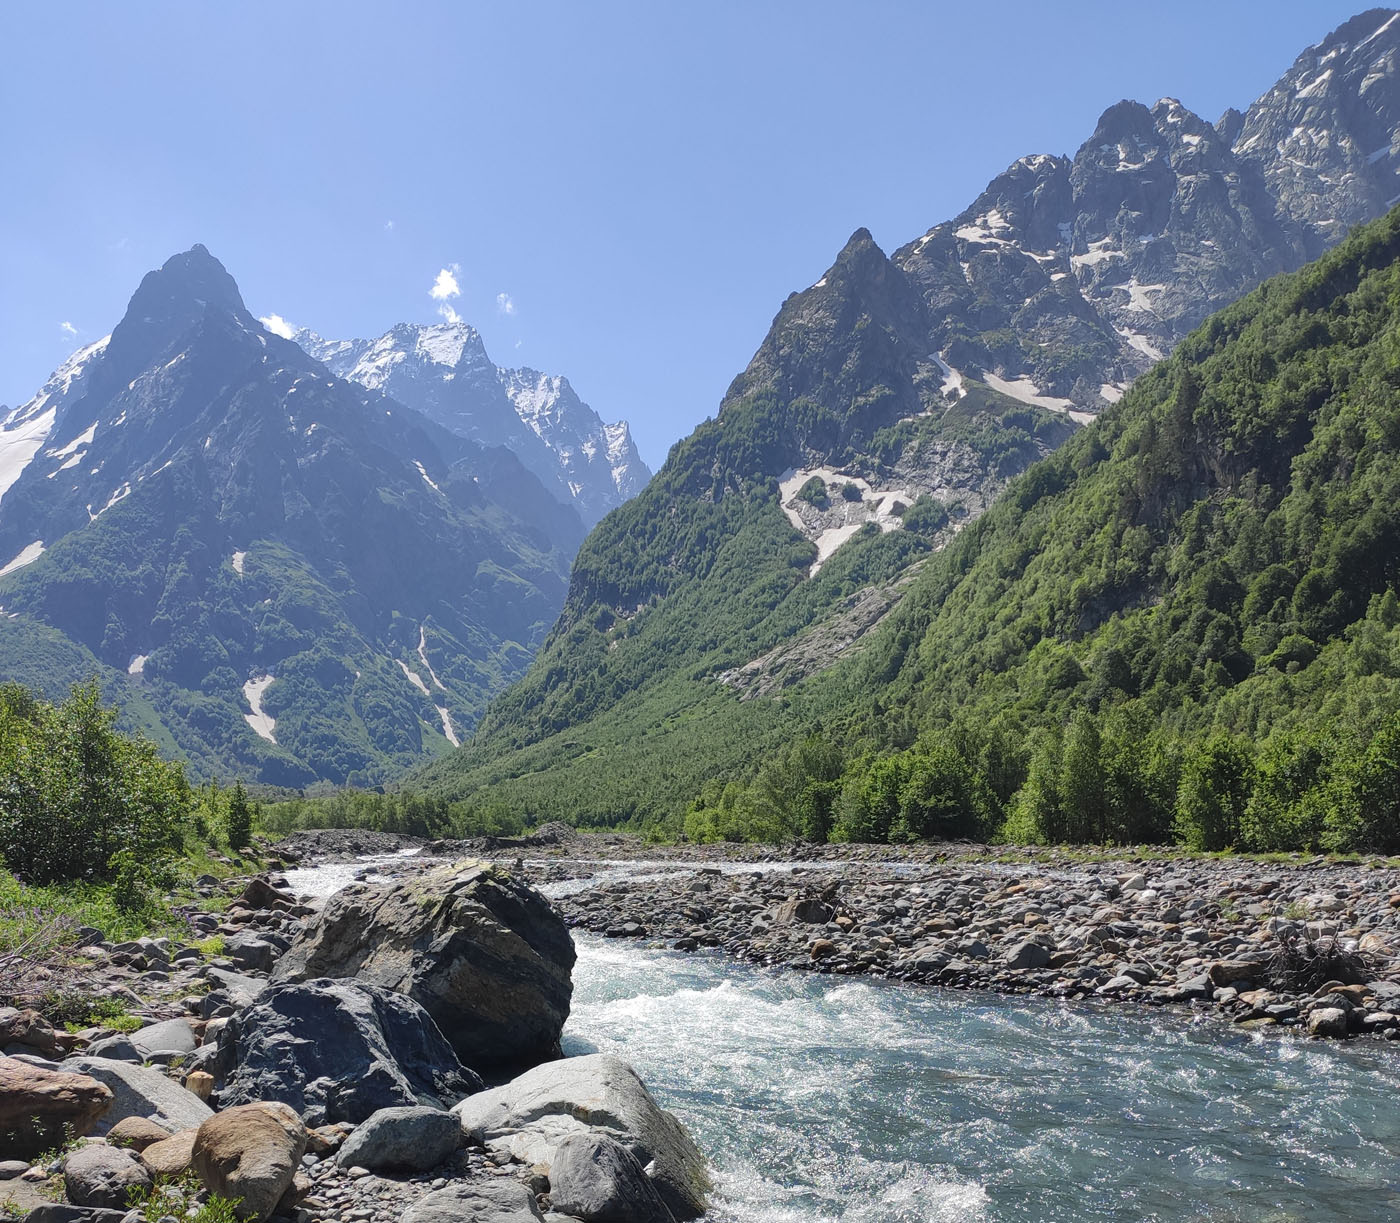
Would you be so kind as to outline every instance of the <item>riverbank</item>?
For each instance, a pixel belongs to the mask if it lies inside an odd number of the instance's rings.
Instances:
[[[538,839],[423,843],[425,854],[483,856],[514,868],[546,891],[573,928],[682,951],[718,953],[753,964],[802,972],[883,978],[903,983],[1212,1013],[1248,1028],[1298,1029],[1316,1037],[1400,1039],[1400,870],[1393,859],[1270,858],[1195,856],[1155,848],[1137,852],[963,844],[814,846],[652,845],[622,834],[585,834],[553,825]],[[309,832],[288,844],[301,853],[344,835]],[[394,837],[379,848],[403,853],[412,838]]]
[[[544,1211],[562,1223],[582,1223],[574,1210],[622,1193],[639,1223],[694,1217],[703,1209],[704,1160],[682,1131],[664,1116],[628,1066],[612,1057],[553,1062],[549,1053],[507,1061],[483,1040],[504,995],[538,1023],[548,1000],[538,978],[548,955],[557,951],[565,988],[548,1043],[557,1051],[574,953],[565,925],[539,897],[501,873],[470,866],[444,871],[437,885],[458,889],[449,915],[387,900],[402,889],[381,888],[385,928],[350,942],[374,947],[417,936],[393,921],[443,921],[473,943],[505,928],[514,951],[491,961],[504,976],[494,990],[472,990],[453,1014],[480,1029],[463,1052],[481,1055],[499,1075],[490,1091],[409,994],[423,983],[404,981],[401,993],[330,968],[308,975],[275,971],[332,919],[324,899],[352,880],[378,876],[357,850],[385,848],[378,865],[412,869],[391,840],[329,836],[322,857],[284,848],[268,855],[278,869],[257,876],[197,881],[209,904],[177,909],[188,930],[118,942],[93,926],[28,965],[36,988],[25,1009],[0,1006],[0,1219],[151,1223],[156,1214],[124,1211],[129,1191],[161,1197],[162,1177],[174,1178],[195,1219],[224,1219],[229,1202],[244,1202],[239,1216],[295,1223],[429,1223],[469,1215],[486,1223],[522,1223]],[[443,964],[418,969],[476,981],[456,944],[439,941]],[[120,1003],[66,1029],[54,1003],[63,998],[85,1016],[100,998]],[[578,1124],[575,1097],[589,1101],[609,1123]],[[284,866],[317,883],[304,895],[289,891]],[[535,1064],[534,1069],[507,1079],[500,1069]],[[588,1170],[601,1157],[608,1173],[600,1180]],[[325,958],[336,932],[314,953]]]
[[[1214,1012],[1249,1027],[1299,1028],[1315,1036],[1400,1038],[1400,873],[1387,864],[1338,865],[1321,858],[1280,864],[1247,859],[1128,857],[1091,862],[1045,850],[995,862],[979,847],[843,852],[826,847],[783,864],[767,853],[748,861],[727,851],[709,858],[693,851],[664,860],[696,864],[690,873],[660,870],[649,877],[606,880],[555,899],[571,925],[611,937],[657,940],[683,952],[710,948],[752,963],[806,972],[885,978],[905,983]],[[579,869],[574,863],[544,860],[536,867],[540,882],[565,881]]]

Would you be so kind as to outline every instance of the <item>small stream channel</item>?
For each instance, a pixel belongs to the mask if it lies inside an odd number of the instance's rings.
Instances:
[[[863,1223],[1121,1220],[1291,1221],[1400,1219],[1400,1059],[1391,1048],[1359,1042],[1342,1045],[1239,1032],[1215,1021],[1192,1024],[1185,1015],[906,987],[873,981],[764,971],[709,955],[689,955],[576,934],[575,993],[565,1052],[614,1051],[635,1065],[658,1099],[684,1122],[717,1169],[714,1223]],[[323,896],[348,881],[363,865],[288,873],[294,889]],[[395,859],[377,859],[368,865],[392,873]],[[599,869],[609,878],[627,870],[620,864]]]

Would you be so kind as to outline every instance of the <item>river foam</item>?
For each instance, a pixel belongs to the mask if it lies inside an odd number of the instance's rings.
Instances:
[[[1392,1101],[1400,1087],[1400,1066],[1387,1049],[1334,1046],[1245,1035],[1217,1023],[1195,1025],[1084,1005],[905,988],[872,981],[764,972],[710,957],[689,956],[580,937],[575,1004],[565,1035],[565,1051],[607,1050],[629,1059],[713,1159],[718,1173],[717,1223],[904,1223],[919,1220],[1298,1220],[1396,1217],[1400,1204],[1391,1173],[1400,1126]]]

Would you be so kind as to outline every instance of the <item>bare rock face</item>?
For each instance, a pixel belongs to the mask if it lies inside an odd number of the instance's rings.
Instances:
[[[319,977],[350,978],[410,996],[428,1012],[467,1066],[528,1065],[559,1055],[559,1037],[569,1011],[575,951],[566,924],[538,892],[499,869],[467,861],[395,884],[349,887],[334,895],[276,966],[273,982],[297,982]]]
[[[15,1059],[0,1056],[0,1149],[8,1156],[31,1157],[61,1144],[69,1131],[80,1136],[90,1133],[98,1121],[113,1105],[113,1092],[96,1079],[83,1074],[46,1070]]]
[[[256,1103],[226,1110],[208,1119],[199,1128],[194,1141],[192,1166],[207,1189],[241,1203],[235,1209],[240,1219],[265,1221],[274,1211],[292,1182],[307,1144],[307,1130],[290,1106],[278,1103]]]

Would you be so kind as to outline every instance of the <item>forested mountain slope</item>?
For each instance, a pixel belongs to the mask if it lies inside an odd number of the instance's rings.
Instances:
[[[785,302],[763,344],[711,420],[675,448],[646,491],[595,528],[577,558],[563,615],[524,681],[494,703],[473,742],[414,780],[454,797],[477,794],[550,815],[609,821],[673,812],[707,777],[734,775],[783,741],[787,701],[804,681],[851,654],[918,578],[921,566],[990,504],[1006,482],[1112,403],[1195,323],[1273,272],[1296,266],[1400,194],[1393,149],[1400,148],[1399,22],[1390,10],[1371,10],[1306,51],[1265,97],[1209,126],[1173,101],[1112,106],[1075,158],[1031,157],[1017,162],[966,212],[888,258],[859,230],[823,278]]]
[[[968,802],[946,804],[951,825],[967,830],[995,816],[1012,815],[1021,832],[1076,839],[1188,839],[1256,847],[1393,847],[1400,839],[1400,398],[1400,209],[1299,273],[1280,277],[1208,320],[1109,413],[1015,483],[997,505],[930,564],[857,661],[811,684],[794,725],[825,726],[843,751],[847,785],[886,771],[883,816],[847,792],[846,833],[884,837],[899,816],[897,772],[952,753],[974,772],[988,804],[975,819]],[[853,744],[876,750],[877,757],[853,762]],[[887,753],[917,743],[896,769]],[[1207,816],[1181,798],[1188,781]]]
[[[297,345],[267,331],[247,312],[232,277],[198,245],[146,276],[112,335],[74,356],[35,398],[6,417],[0,434],[0,672],[53,695],[96,673],[109,699],[201,774],[301,786],[318,780],[374,784],[465,736],[492,694],[521,673],[558,610],[582,524],[508,453],[456,437],[417,413],[333,376]]]

